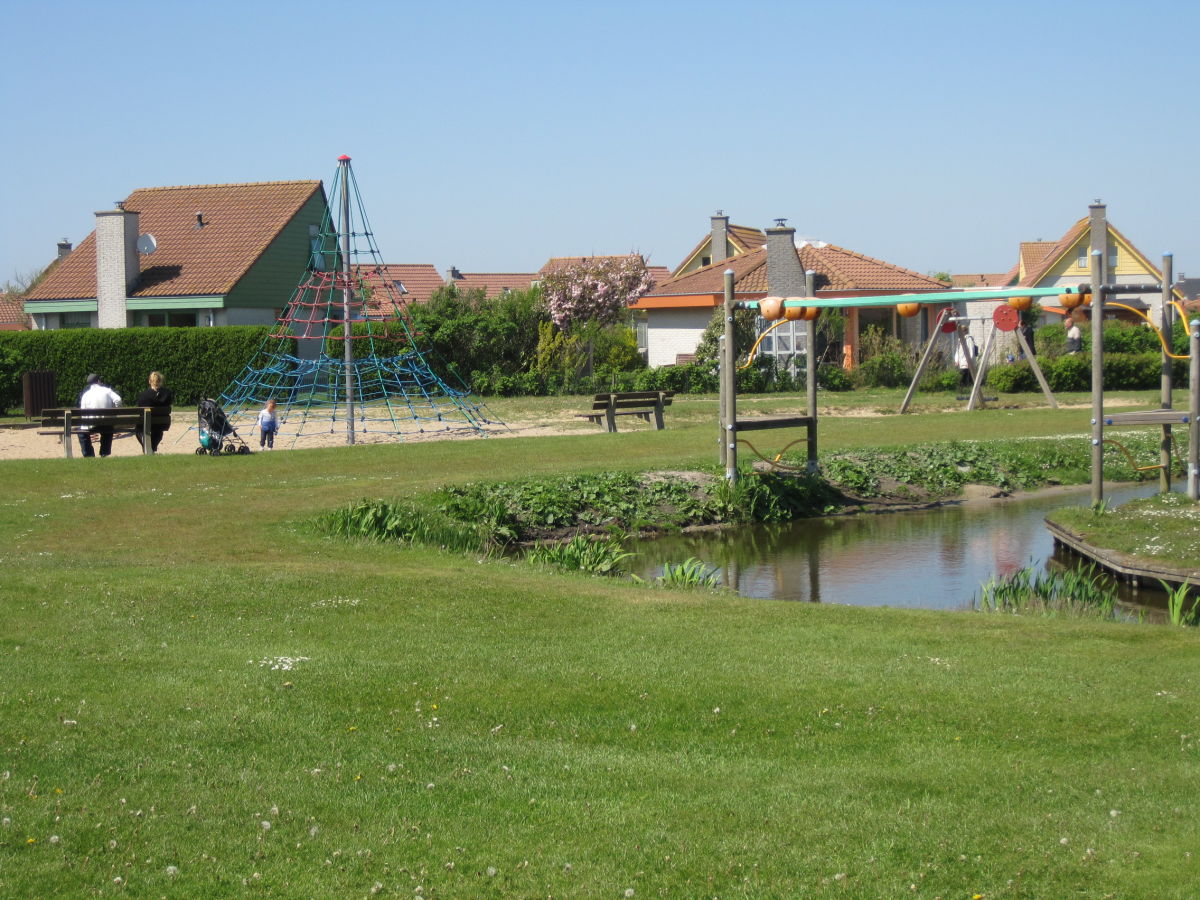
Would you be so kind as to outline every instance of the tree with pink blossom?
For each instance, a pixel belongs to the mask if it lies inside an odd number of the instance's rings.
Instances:
[[[591,323],[601,326],[610,325],[620,321],[625,309],[651,289],[654,283],[641,256],[632,255],[587,258],[544,275],[542,282],[543,293],[552,321],[564,332],[577,325]]]

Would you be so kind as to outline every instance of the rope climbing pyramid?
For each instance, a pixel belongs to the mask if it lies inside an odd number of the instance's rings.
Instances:
[[[281,442],[344,432],[348,445],[361,441],[401,440],[459,432],[486,435],[486,426],[502,425],[456,376],[442,365],[435,372],[430,351],[419,346],[399,286],[387,278],[347,156],[341,156],[333,183],[330,204],[318,232],[312,235],[309,266],[272,329],[245,368],[219,398],[233,426],[252,430],[257,411],[272,399],[276,401]]]

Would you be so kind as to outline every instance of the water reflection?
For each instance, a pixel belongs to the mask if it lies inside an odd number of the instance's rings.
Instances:
[[[1033,497],[902,513],[805,520],[777,526],[751,526],[641,541],[630,547],[636,554],[631,569],[648,580],[661,575],[663,562],[677,563],[693,556],[719,569],[723,583],[745,596],[854,605],[938,609],[968,609],[980,585],[996,574],[1006,575],[1026,565],[1044,567],[1053,555],[1053,542],[1042,521],[1050,511],[1065,506],[1087,505],[1090,499],[1088,487]],[[1110,506],[1156,492],[1156,483],[1119,488],[1110,494]]]

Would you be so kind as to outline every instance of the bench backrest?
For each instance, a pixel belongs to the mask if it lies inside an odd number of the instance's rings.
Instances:
[[[81,408],[50,408],[42,410],[42,428],[64,427],[69,412],[72,424],[102,424],[128,428],[139,427],[143,424],[145,407],[120,407],[116,408],[87,409]],[[150,407],[150,425],[169,425],[171,421],[171,407]]]
[[[592,410],[603,410],[608,408],[611,401],[613,409],[623,409],[643,407],[648,408],[657,405],[661,397],[661,402],[664,407],[671,405],[674,391],[644,391],[640,392],[627,392],[599,393],[594,396]]]

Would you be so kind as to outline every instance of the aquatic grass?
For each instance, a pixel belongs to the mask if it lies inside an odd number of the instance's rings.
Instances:
[[[721,587],[720,569],[711,568],[697,558],[691,557],[681,563],[676,564],[664,563],[662,575],[655,579],[656,583],[666,587],[703,588],[713,589]]]
[[[1039,571],[1027,566],[1005,576],[995,576],[981,586],[979,596],[973,599],[973,608],[982,612],[1059,617],[1096,618],[1115,621],[1124,618],[1118,613],[1116,592],[1105,584],[1101,574],[1094,564],[1080,569],[1070,568]]]
[[[1173,587],[1164,581],[1158,580],[1167,597],[1167,604],[1168,620],[1172,626],[1183,626],[1196,625],[1200,619],[1200,604],[1193,603],[1190,609],[1185,608],[1192,591],[1191,586],[1184,582]]]
[[[621,537],[614,535],[595,537],[584,535],[577,535],[566,541],[539,543],[527,550],[524,556],[526,562],[550,566],[566,571],[579,571],[595,575],[615,575],[621,572],[620,563],[634,554],[623,550]]]

